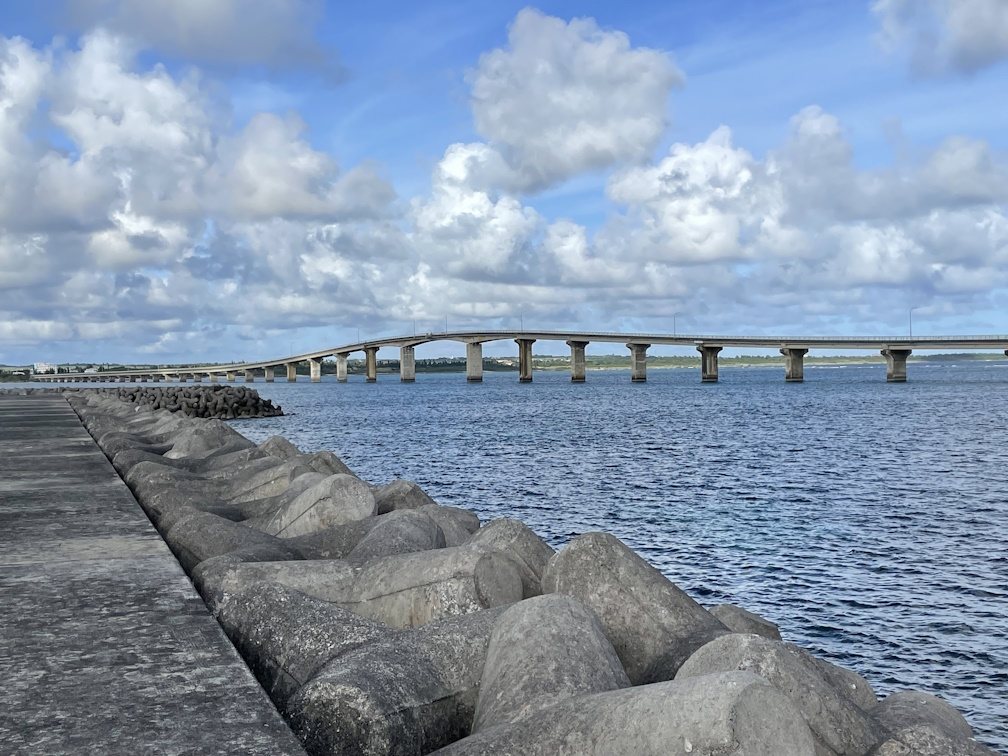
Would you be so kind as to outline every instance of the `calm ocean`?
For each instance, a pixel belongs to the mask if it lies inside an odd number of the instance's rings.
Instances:
[[[378,484],[399,477],[415,480],[440,503],[471,508],[485,520],[505,516],[520,518],[556,547],[584,531],[607,530],[625,541],[703,604],[733,601],[778,622],[785,638],[865,675],[881,695],[908,687],[940,694],[964,712],[983,742],[1008,753],[1008,363],[910,364],[907,384],[886,384],[884,366],[806,367],[804,385],[785,384],[782,368],[722,368],[718,385],[701,385],[698,369],[651,369],[646,384],[631,384],[628,371],[589,372],[586,384],[572,385],[566,372],[536,372],[533,384],[518,384],[516,373],[486,373],[482,384],[467,384],[462,374],[419,375],[415,384],[400,384],[397,376],[380,376],[375,386],[354,375],[346,385],[327,375],[321,385],[255,382],[254,387],[284,407],[285,417],[234,423],[254,441],[281,433],[305,450],[332,449],[361,477]]]

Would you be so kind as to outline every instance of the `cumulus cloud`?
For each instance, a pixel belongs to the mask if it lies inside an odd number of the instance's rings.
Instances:
[[[322,15],[323,5],[317,0],[176,0],[67,0],[70,22],[85,29],[97,24],[141,41],[144,46],[200,63],[236,65],[262,65],[281,69],[311,67],[336,75],[343,75],[332,52],[323,48],[315,38],[314,27]]]
[[[371,288],[384,282],[371,268],[405,257],[395,191],[370,163],[342,169],[334,156],[311,147],[304,125],[296,115],[259,114],[236,133],[195,72],[176,78],[159,65],[138,71],[135,44],[116,34],[100,29],[82,37],[77,49],[37,49],[23,39],[0,39],[0,287],[5,292],[2,308],[34,326],[7,330],[8,341],[21,343],[35,333],[42,339],[63,335],[129,338],[140,349],[162,341],[164,324],[186,333],[198,324],[260,323],[320,321],[340,307],[374,305]],[[43,328],[48,319],[67,324],[67,329]]]
[[[555,184],[584,171],[606,168],[616,163],[648,160],[667,127],[666,107],[671,89],[685,80],[667,53],[646,48],[633,48],[624,32],[601,30],[592,18],[580,18],[567,22],[532,9],[521,10],[509,28],[509,47],[485,53],[468,77],[476,129],[500,151],[515,174],[510,178],[510,189],[532,190]]]
[[[890,49],[909,48],[912,64],[917,73],[932,74],[951,70],[965,73],[971,73],[996,63],[1008,57],[1008,4],[1002,0],[876,0],[872,9],[880,24],[882,42]]]

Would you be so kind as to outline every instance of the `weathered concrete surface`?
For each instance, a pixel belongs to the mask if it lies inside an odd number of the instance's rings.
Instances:
[[[797,646],[751,634],[730,634],[715,639],[698,650],[682,666],[675,677],[677,681],[720,672],[749,671],[757,674],[792,700],[807,721],[816,741],[817,753],[844,756],[864,756],[880,739],[882,729],[842,691],[836,689],[809,653]]]
[[[569,699],[516,723],[487,728],[438,752],[445,756],[515,754],[526,756],[609,756],[615,754],[633,754],[637,756],[664,756],[668,754],[689,754],[693,756],[814,756],[814,744],[809,729],[792,703],[758,676],[748,672],[731,672],[683,681],[657,683]]]
[[[17,754],[144,753],[303,753],[300,745],[203,604],[174,557],[64,399],[57,395],[0,396],[0,655],[5,680],[0,689],[0,752]]]
[[[756,614],[734,604],[726,603],[713,606],[709,609],[710,613],[735,633],[754,634],[773,640],[782,640],[778,625]]]
[[[587,533],[572,540],[550,560],[542,577],[542,593],[567,593],[597,614],[630,679],[635,685],[672,679],[681,664],[696,650],[713,638],[730,632],[725,626],[646,561],[612,535],[603,533]]]
[[[496,725],[515,723],[562,701],[578,696],[630,687],[630,682],[596,615],[573,598],[555,594],[532,598],[507,608],[495,623],[489,640],[473,727],[474,732]]]

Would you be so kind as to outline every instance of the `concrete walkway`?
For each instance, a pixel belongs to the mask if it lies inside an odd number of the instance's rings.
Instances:
[[[130,492],[61,396],[11,396],[0,393],[0,753],[257,754],[303,754],[298,742],[209,612],[179,565]]]

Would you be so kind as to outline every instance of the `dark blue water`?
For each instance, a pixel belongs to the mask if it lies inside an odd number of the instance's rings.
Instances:
[[[650,370],[647,384],[631,384],[628,371],[592,372],[584,385],[572,385],[566,372],[536,372],[533,384],[518,384],[516,374],[487,373],[483,384],[467,384],[462,375],[419,375],[416,384],[400,384],[397,376],[381,376],[376,386],[352,376],[349,383],[256,383],[254,387],[290,412],[286,417],[235,423],[255,441],[281,433],[305,450],[331,449],[362,477],[377,484],[399,477],[415,480],[440,503],[470,508],[483,518],[518,517],[557,547],[581,532],[604,529],[619,536],[703,604],[734,601],[779,623],[784,637],[865,675],[880,694],[913,687],[942,695],[966,714],[981,740],[1008,753],[1008,366],[998,363],[945,365],[910,363],[908,384],[886,384],[882,365],[834,368],[807,367],[804,385],[785,384],[782,367],[722,369],[720,384],[702,385],[697,370]]]

